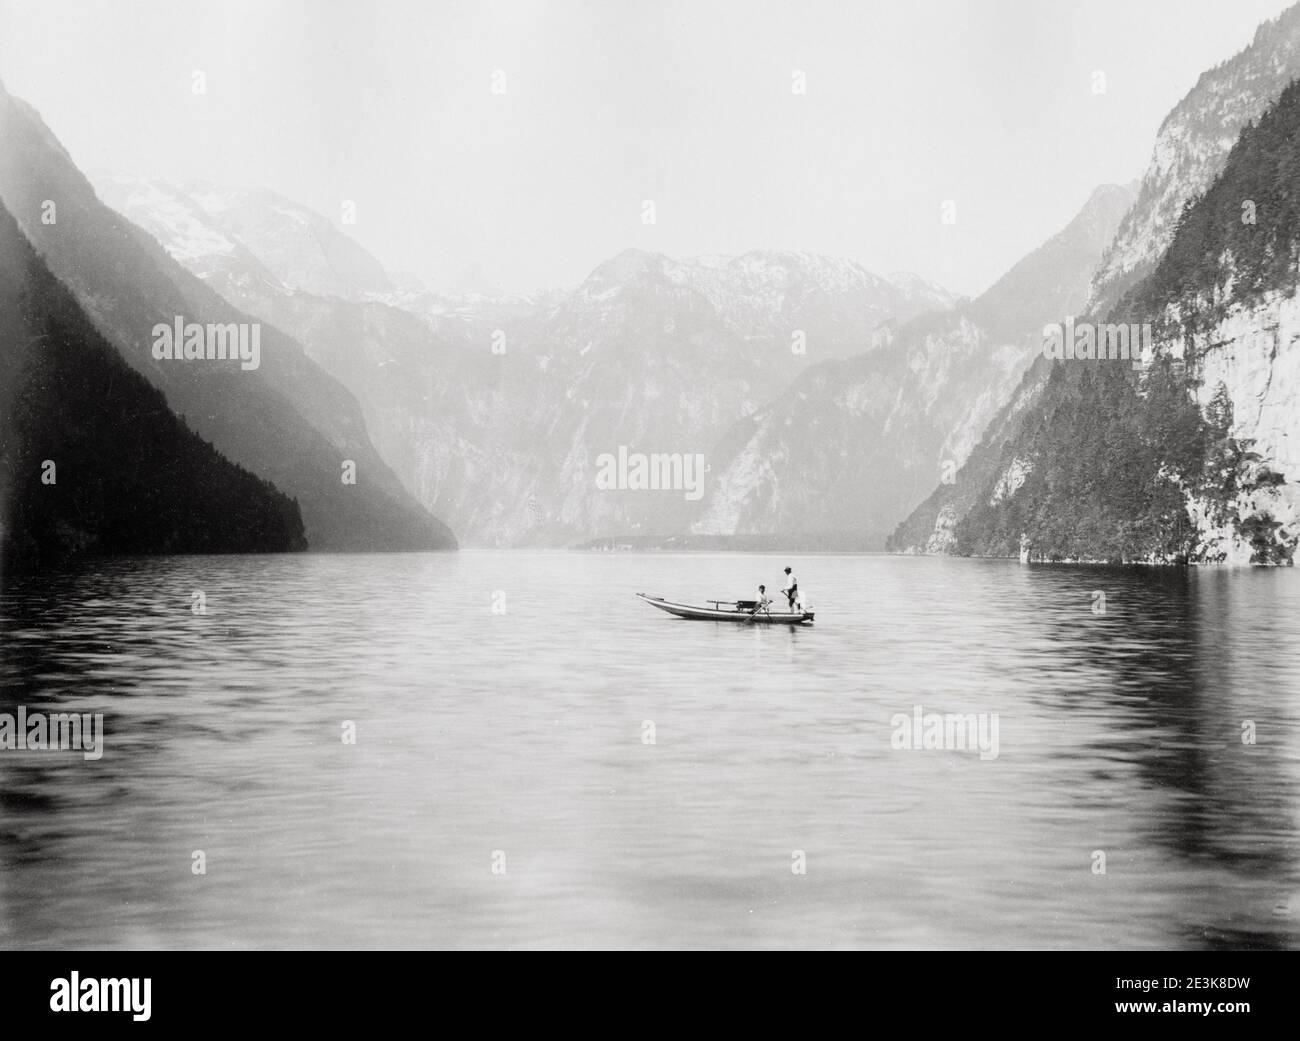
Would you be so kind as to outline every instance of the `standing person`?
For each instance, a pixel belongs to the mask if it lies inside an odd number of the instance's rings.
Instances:
[[[793,612],[796,608],[796,603],[800,604],[801,610],[801,600],[798,589],[797,579],[793,574],[791,568],[787,566],[784,570],[786,578],[786,584],[781,591],[787,595],[789,610]]]

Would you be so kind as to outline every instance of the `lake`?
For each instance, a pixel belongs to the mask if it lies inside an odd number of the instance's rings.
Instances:
[[[8,578],[0,595],[0,712],[103,712],[103,753],[0,750],[0,946],[8,948],[643,948],[1293,948],[1300,945],[1300,579],[1295,570],[1207,570],[1026,566],[1014,562],[859,555],[466,552],[448,555],[314,555],[116,559],[37,579]],[[803,629],[676,620],[638,601],[636,591],[692,602],[777,589],[789,562],[818,621]],[[898,735],[902,720],[933,713],[996,720],[997,748],[916,747]]]

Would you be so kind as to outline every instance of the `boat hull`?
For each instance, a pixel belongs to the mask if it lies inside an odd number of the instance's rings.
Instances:
[[[814,622],[814,613],[809,611],[799,612],[784,612],[772,611],[753,614],[748,610],[718,607],[712,608],[681,604],[667,601],[660,597],[651,597],[640,592],[636,595],[651,606],[674,616],[694,620],[705,620],[746,624],[767,624],[808,625]]]

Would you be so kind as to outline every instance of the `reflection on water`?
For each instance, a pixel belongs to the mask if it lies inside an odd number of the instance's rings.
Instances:
[[[1300,932],[1300,583],[1295,571],[1214,572],[1021,566],[1010,562],[807,555],[792,560],[819,620],[811,630],[675,621],[636,601],[635,591],[699,601],[777,586],[785,558],[738,554],[455,554],[125,559],[38,580],[9,579],[0,597],[0,711],[103,711],[107,750],[98,762],[70,753],[0,751],[0,947],[484,947],[489,946],[1296,947]],[[891,716],[924,711],[999,714],[1001,754],[891,749]],[[192,613],[193,591],[205,593],[207,614]],[[1094,591],[1104,591],[1106,614],[1093,614]]]

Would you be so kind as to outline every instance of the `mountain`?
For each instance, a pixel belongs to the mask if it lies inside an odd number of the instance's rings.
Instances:
[[[1087,303],[1076,313],[1083,318],[1141,321],[1140,316],[1120,311],[1120,302],[1154,270],[1175,236],[1182,213],[1217,180],[1241,131],[1274,103],[1286,85],[1300,73],[1300,8],[1299,4],[1259,27],[1249,47],[1204,74],[1161,124],[1150,163],[1140,183],[1136,201],[1123,220],[1094,275]],[[1029,432],[1041,426],[1045,407],[1040,400],[1060,363],[1039,358],[986,429],[981,441],[949,484],[941,485],[902,522],[889,540],[889,548],[904,552],[955,552],[961,549],[1019,553],[1019,533],[958,545],[957,527],[973,511],[994,509],[1024,481],[1031,464],[1027,452]]]
[[[1087,309],[1090,314],[1107,315],[1123,294],[1152,270],[1171,241],[1180,216],[1188,201],[1206,191],[1222,170],[1229,150],[1244,126],[1258,119],[1300,72],[1300,4],[1259,26],[1249,47],[1201,75],[1187,95],[1169,113],[1160,126],[1150,164],[1141,182],[1138,197],[1097,269]]]
[[[955,528],[958,552],[1005,554],[1017,549],[1029,559],[1291,564],[1300,533],[1300,220],[1292,179],[1300,164],[1300,86],[1300,81],[1286,88],[1273,108],[1243,130],[1212,187],[1183,211],[1167,249],[1153,271],[1124,295],[1111,318],[1146,322],[1153,328],[1153,346],[1140,371],[1115,362],[1077,359],[1057,361],[1039,399],[1003,455],[1018,464],[1018,484],[977,505]]]
[[[131,368],[93,326],[70,292],[48,271],[7,210],[0,206],[0,567],[35,569],[84,554],[115,553],[153,554],[287,551],[306,547],[299,506],[270,486],[222,457],[169,411],[162,394]]]
[[[435,296],[387,274],[381,263],[319,213],[263,189],[232,188],[201,182],[175,184],[162,180],[109,175],[95,181],[102,199],[151,233],[173,257],[220,291],[236,293],[247,285],[278,286],[285,291],[393,304],[407,309],[435,312],[506,298],[497,294],[471,293],[455,298]],[[794,251],[755,251],[735,257],[715,256],[676,261],[661,257],[667,278],[698,287],[728,324],[744,337],[789,336],[794,329],[803,328],[815,351],[819,342],[832,350],[851,350],[853,337],[889,318],[903,320],[925,311],[951,307],[956,301],[951,293],[911,272],[875,276],[853,261]],[[639,256],[651,257],[633,249],[611,263],[613,270]]]
[[[1007,399],[1040,348],[1042,325],[1078,310],[1086,296],[1092,271],[1132,199],[1132,189],[1110,185],[1096,190],[1070,224],[1014,267],[986,293],[951,310],[926,314],[881,332],[874,347],[852,357],[823,362],[807,369],[776,399],[735,425],[714,453],[716,477],[693,530],[702,534],[728,534],[836,532],[880,547],[891,530],[946,475],[962,464],[999,406]]]
[[[225,456],[292,496],[300,504],[310,547],[323,550],[404,550],[454,548],[450,531],[413,500],[374,449],[356,399],[306,355],[300,345],[276,329],[240,311],[166,253],[155,240],[102,203],[59,142],[28,105],[0,90],[0,197],[56,277],[71,290],[90,320],[132,367],[163,392],[170,407]],[[247,326],[247,336],[260,335],[259,361],[160,360],[152,357],[157,325],[172,327],[178,318],[205,327]],[[344,482],[354,467],[355,483]]]
[[[393,360],[387,389],[361,393],[385,450],[408,453],[414,490],[421,499],[453,519],[466,537],[494,544],[563,544],[617,534],[666,534],[688,530],[700,504],[685,490],[600,489],[596,480],[601,458],[619,453],[677,455],[710,465],[716,443],[736,422],[776,395],[813,359],[851,355],[870,345],[877,324],[952,303],[951,295],[919,279],[902,283],[868,273],[855,263],[802,253],[759,253],[684,261],[631,249],[599,265],[574,291],[545,298],[532,310],[496,298],[473,313],[429,315],[436,348],[392,332],[403,320],[371,310],[366,324]],[[455,444],[454,453],[434,455],[422,445]],[[503,355],[490,352],[494,334],[502,336]]]
[[[911,272],[899,272],[886,276],[875,275],[851,260],[793,251],[755,251],[733,257],[722,256],[663,262],[671,281],[698,289],[732,330],[746,339],[756,339],[789,346],[792,329],[803,331],[811,359],[855,353],[868,343],[866,334],[885,321],[903,321],[925,312],[950,308],[958,302],[953,294]]]
[[[224,270],[229,277],[246,265],[266,273],[281,285],[319,295],[359,299],[370,293],[387,293],[399,288],[377,259],[324,216],[265,188],[232,188],[195,180],[175,187],[165,181],[114,176],[96,179],[95,187],[106,203],[123,214],[148,213],[150,233],[167,244],[169,253],[183,263],[212,264],[201,276],[209,280]]]
[[[565,544],[610,534],[686,531],[699,505],[682,495],[599,489],[595,483],[599,458],[620,451],[709,455],[716,440],[818,359],[851,356],[870,346],[875,327],[956,303],[952,295],[915,275],[878,276],[847,260],[795,252],[763,252],[682,260],[632,249],[601,264],[576,289],[527,297],[472,296],[454,300],[420,291],[369,292],[361,299],[321,296],[271,273],[262,248],[231,235],[179,187],[119,183],[103,190],[168,250],[237,306],[291,333],[323,367],[357,394],[380,451],[420,501],[449,519],[467,542],[486,545]]]

